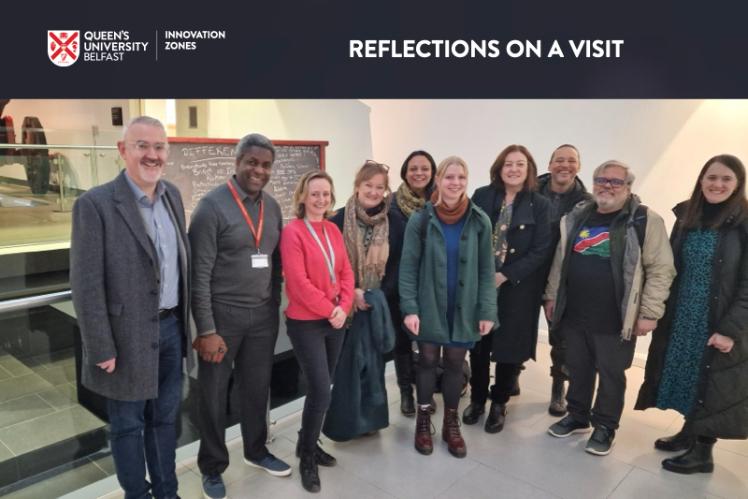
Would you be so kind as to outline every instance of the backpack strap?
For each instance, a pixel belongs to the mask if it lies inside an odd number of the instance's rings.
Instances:
[[[645,204],[640,204],[637,208],[634,214],[632,221],[634,228],[636,232],[640,248],[643,248],[645,238],[647,221],[647,216],[648,208]]]

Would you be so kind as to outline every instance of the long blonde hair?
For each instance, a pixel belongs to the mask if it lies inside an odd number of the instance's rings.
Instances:
[[[305,218],[305,206],[303,202],[307,196],[309,189],[309,184],[312,180],[319,179],[324,179],[329,183],[331,192],[331,203],[328,212],[325,214],[325,218],[330,217],[333,213],[332,209],[335,204],[335,194],[333,181],[329,174],[322,170],[313,170],[304,174],[300,179],[295,189],[293,197],[294,215],[299,219]]]
[[[466,177],[470,176],[467,164],[465,160],[458,156],[452,155],[442,160],[437,167],[435,177],[435,189],[436,199],[433,206],[437,206],[442,203],[442,199],[440,189],[440,183],[446,173],[448,167],[454,164],[458,165],[462,167]],[[466,196],[466,193],[462,194]]]

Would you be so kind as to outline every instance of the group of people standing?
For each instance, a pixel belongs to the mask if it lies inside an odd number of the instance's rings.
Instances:
[[[502,431],[510,398],[518,393],[523,362],[535,358],[539,314],[544,307],[550,333],[553,384],[548,412],[563,418],[547,430],[555,438],[594,430],[585,449],[596,456],[610,453],[623,409],[627,369],[632,362],[636,337],[655,330],[637,408],[674,408],[686,417],[680,433],[655,441],[657,449],[686,452],[663,461],[663,468],[682,473],[712,471],[711,449],[716,438],[748,438],[748,249],[748,206],[744,165],[732,155],[712,157],[702,169],[690,199],[674,209],[678,220],[668,242],[664,221],[632,193],[633,171],[621,161],[607,161],[594,170],[591,194],[577,176],[581,165],[579,150],[566,143],[552,152],[547,173],[539,176],[536,162],[525,146],[511,145],[500,152],[490,169],[491,182],[467,197],[468,164],[455,155],[436,163],[427,151],[413,151],[402,164],[400,188],[391,193],[388,166],[367,160],[355,175],[353,196],[336,213],[333,179],[323,170],[303,175],[293,196],[294,219],[284,226],[278,203],[262,189],[270,181],[275,152],[272,142],[260,134],[247,135],[236,146],[236,174],[200,200],[187,234],[178,190],[160,178],[169,149],[162,124],[144,116],[129,124],[118,147],[127,168],[118,178],[81,196],[75,206],[71,252],[71,284],[83,340],[83,384],[109,398],[112,450],[119,480],[128,497],[176,497],[177,485],[174,471],[175,425],[181,391],[181,359],[190,343],[197,352],[201,440],[198,458],[205,497],[226,497],[222,475],[229,463],[224,434],[228,385],[232,370],[240,393],[244,462],[278,476],[290,476],[292,467],[268,451],[266,417],[274,345],[277,338],[281,285],[285,281],[287,332],[308,385],[296,450],[302,484],[310,493],[321,490],[318,466],[334,466],[337,461],[318,444],[321,431],[334,440],[346,440],[374,432],[389,425],[383,354],[393,350],[402,414],[415,417],[415,449],[422,454],[433,454],[431,415],[435,412],[437,383],[444,398],[442,437],[451,455],[465,457],[468,449],[460,431],[458,405],[464,382],[464,361],[469,350],[471,401],[460,417],[465,424],[476,424],[485,413],[485,432]],[[194,339],[189,332],[190,307],[197,330]],[[495,362],[494,385],[489,387],[491,359]]]

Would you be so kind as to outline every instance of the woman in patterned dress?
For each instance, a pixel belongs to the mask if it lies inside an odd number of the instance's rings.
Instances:
[[[713,471],[712,448],[717,438],[748,439],[748,284],[748,202],[745,191],[746,173],[742,161],[727,154],[713,157],[702,168],[690,199],[676,206],[673,210],[677,218],[671,238],[678,274],[672,286],[665,316],[653,334],[644,380],[635,409],[653,407],[676,410],[686,418],[683,427],[676,435],[655,440],[655,449],[672,452],[686,450],[684,454],[662,461],[663,468],[673,472],[687,474]]]

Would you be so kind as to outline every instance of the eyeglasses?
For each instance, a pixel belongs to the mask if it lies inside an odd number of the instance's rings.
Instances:
[[[146,141],[141,141],[139,140],[129,144],[135,148],[138,152],[142,154],[146,154],[152,149],[155,153],[159,155],[164,154],[168,151],[168,143],[158,143],[152,144]]]
[[[609,183],[611,187],[615,189],[623,187],[627,182],[623,179],[615,178],[599,177],[595,177],[593,180],[594,184],[600,186],[604,186]]]
[[[390,169],[388,165],[377,162],[373,160],[366,160],[364,166],[372,165],[384,168],[388,173]]]

